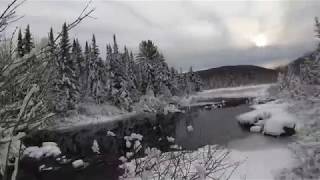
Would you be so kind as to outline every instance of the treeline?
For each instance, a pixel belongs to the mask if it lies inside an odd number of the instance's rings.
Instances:
[[[46,78],[47,85],[45,98],[49,109],[54,112],[62,113],[75,108],[79,102],[84,102],[92,98],[97,104],[109,102],[119,107],[130,111],[134,103],[139,101],[140,97],[144,95],[149,95],[157,97],[163,97],[179,96],[192,93],[200,90],[202,85],[200,78],[191,70],[187,73],[180,73],[174,68],[168,66],[163,55],[159,51],[156,45],[150,40],[140,42],[138,53],[135,55],[125,47],[120,49],[114,34],[113,39],[113,44],[106,44],[106,58],[102,60],[97,42],[94,34],[90,43],[86,42],[83,50],[82,46],[77,39],[70,40],[66,23],[63,24],[58,43],[52,29],[49,31],[47,49],[42,53],[48,64],[46,69],[42,75]],[[34,46],[32,40],[29,26],[27,26],[23,38],[20,30],[18,36],[16,56],[22,57],[29,53]]]

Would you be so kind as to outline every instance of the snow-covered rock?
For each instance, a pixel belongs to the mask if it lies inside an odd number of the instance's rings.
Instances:
[[[164,114],[172,113],[181,112],[174,104],[170,104],[164,107]]]
[[[131,142],[128,140],[126,140],[126,147],[129,148],[131,147]]]
[[[250,132],[261,132],[262,128],[261,126],[257,126],[255,125],[250,127]]]
[[[182,148],[182,147],[176,144],[172,145],[170,145],[171,150],[172,149],[181,150]]]
[[[43,147],[48,146],[57,146],[57,143],[53,142],[43,142],[42,145]]]
[[[167,141],[173,143],[175,140],[176,139],[170,136],[167,136]]]
[[[277,136],[282,135],[287,133],[287,131],[291,131],[294,132],[296,121],[295,117],[290,113],[288,111],[289,104],[278,100],[279,101],[272,101],[265,104],[256,104],[251,107],[255,109],[254,110],[247,113],[242,114],[237,117],[239,123],[245,125],[254,126],[258,126],[262,127],[262,131],[263,133],[268,135]],[[253,127],[254,130],[258,130],[257,127]]]
[[[91,148],[94,153],[100,154],[100,150],[99,145],[96,139],[94,139],[93,144]]]
[[[39,166],[39,169],[38,167],[39,172],[48,171],[54,170],[53,169],[53,167],[46,167],[46,165],[42,164],[44,165]]]
[[[83,160],[81,159],[79,159],[72,162],[72,167],[75,168],[80,168],[85,166],[85,164]]]
[[[110,136],[115,137],[117,135],[111,131],[107,131],[107,136]]]
[[[127,152],[126,155],[127,158],[131,158],[134,154],[133,152]]]
[[[141,134],[133,133],[129,136],[125,136],[124,139],[129,141],[136,140],[142,141],[143,137]]]
[[[187,131],[190,132],[194,131],[194,129],[192,125],[188,125],[187,127]]]
[[[122,155],[119,159],[120,161],[124,163],[125,162],[127,162],[127,158],[123,156]]]
[[[42,147],[35,146],[31,146],[26,148],[23,153],[23,156],[26,156],[32,158],[39,159],[43,157],[56,157],[60,155],[61,154],[61,150],[60,149],[57,145],[56,143],[52,142],[44,142],[43,144],[42,142]]]

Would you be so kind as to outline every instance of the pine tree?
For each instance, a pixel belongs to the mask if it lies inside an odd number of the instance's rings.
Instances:
[[[71,47],[69,42],[68,31],[66,23],[64,23],[62,28],[61,35],[58,52],[58,58],[59,72],[61,75],[59,80],[57,84],[58,88],[58,98],[57,96],[58,102],[56,108],[57,111],[64,112],[69,109],[74,109],[78,100],[79,91],[77,82],[77,78],[75,74],[75,65],[71,57],[70,49]]]
[[[88,76],[87,75],[87,63],[85,58],[82,52],[82,49],[78,39],[74,39],[72,46],[71,55],[72,53],[72,59],[75,66],[75,75],[77,78],[78,83],[79,87],[79,92],[82,98],[83,97],[86,95],[86,90],[87,86],[86,85]]]
[[[72,46],[72,51],[71,49],[72,54],[72,58],[74,62],[76,71],[76,75],[80,80],[83,71],[84,71],[86,64],[85,66],[85,61],[82,53],[82,49],[80,44],[78,40],[79,39],[74,39]]]
[[[169,79],[170,73],[169,68],[163,56],[158,50],[157,46],[154,45],[152,41],[148,40],[149,41],[143,41],[140,43],[138,56],[137,57],[138,62],[142,68],[143,69],[142,73],[142,77],[143,81],[141,85],[142,91],[145,94],[148,88],[149,91],[153,91],[155,95],[163,95],[164,92],[169,96],[168,90],[170,85]]]
[[[27,25],[27,27],[25,31],[23,43],[24,49],[24,54],[26,54],[30,53],[33,48],[34,48],[34,44],[32,40],[30,29],[29,25]]]
[[[22,36],[21,29],[19,29],[17,43],[17,57],[23,57],[24,55],[24,49],[23,45],[24,45]]]
[[[141,89],[142,93],[146,95],[148,89],[148,91],[154,91],[155,75],[154,70],[155,72],[154,65],[155,63],[157,58],[159,58],[159,53],[156,46],[154,45],[152,41],[148,40],[149,41],[142,41],[139,46],[139,52],[137,56],[137,60],[141,68],[142,72],[141,71],[142,76]]]
[[[113,50],[111,55],[110,57],[111,47],[107,45],[107,58],[110,63],[110,85],[109,96],[112,103],[122,108],[127,110],[131,110],[131,105],[133,101],[131,97],[135,90],[135,86],[132,80],[133,77],[129,74],[133,71],[130,68],[130,56],[126,47],[124,53],[120,53],[118,49],[117,40],[116,42],[116,37],[114,34],[113,38],[114,42],[113,43]]]
[[[43,76],[45,76],[48,81],[48,90],[46,98],[46,102],[50,111],[56,111],[56,104],[60,102],[58,102],[59,90],[59,83],[61,79],[61,76],[59,67],[60,65],[57,56],[57,48],[55,42],[52,28],[50,28],[50,31],[48,37],[48,42],[47,47],[48,47],[47,51],[46,56],[48,63],[48,65],[45,72]]]
[[[98,64],[99,50],[97,44],[96,46],[96,42],[95,35],[92,36],[92,41],[90,51],[89,69],[89,78],[88,76],[89,89],[90,95],[95,98],[96,94],[95,94],[97,86],[98,80]]]
[[[116,39],[116,35],[114,33],[113,38],[113,48],[114,54],[118,54],[118,47]]]
[[[91,48],[87,41],[85,42],[85,46],[83,54],[83,72],[82,70],[81,75],[83,79],[81,87],[81,89],[80,93],[82,98],[88,96],[90,94],[89,83],[89,73],[90,55],[90,50]]]
[[[180,93],[181,90],[179,89],[178,74],[177,70],[173,67],[171,67],[170,70],[170,81],[169,88],[173,96],[174,95],[181,95],[181,91]]]
[[[54,54],[54,53],[56,49],[56,47],[53,33],[53,29],[51,27],[50,30],[48,38],[48,44],[49,52],[53,54]]]

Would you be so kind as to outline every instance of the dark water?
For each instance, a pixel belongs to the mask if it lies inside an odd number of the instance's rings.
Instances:
[[[39,131],[32,134],[24,139],[25,146],[40,146],[42,142],[49,141],[56,142],[64,155],[73,160],[81,158],[90,164],[86,169],[78,170],[72,168],[71,164],[61,165],[57,163],[54,159],[49,158],[39,161],[27,158],[22,159],[19,172],[18,179],[25,180],[42,179],[51,180],[83,180],[87,179],[94,180],[117,179],[122,172],[118,167],[120,163],[118,158],[128,152],[133,150],[125,146],[124,136],[128,136],[132,133],[138,133],[143,135],[142,147],[156,147],[164,151],[171,151],[170,145],[176,144],[180,145],[185,149],[194,149],[209,144],[214,144],[227,145],[227,142],[248,136],[249,132],[244,130],[239,127],[235,118],[239,114],[250,111],[249,105],[243,104],[248,100],[238,100],[232,104],[230,100],[226,101],[224,108],[216,109],[195,108],[185,113],[171,113],[166,115],[160,114],[155,115],[149,114],[144,114],[133,117],[126,120],[88,126],[66,130],[58,131]],[[55,171],[41,172],[38,171],[38,167],[43,164],[54,167]],[[98,142],[101,154],[98,155],[92,152],[92,144],[95,139]],[[108,129],[115,133],[116,137],[107,136]],[[167,137],[175,137],[175,143],[168,142]],[[188,131],[187,126],[193,126],[193,131]]]

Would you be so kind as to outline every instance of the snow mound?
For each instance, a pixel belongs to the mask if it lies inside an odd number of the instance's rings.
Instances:
[[[56,157],[60,155],[61,154],[61,150],[60,149],[57,145],[56,143],[52,142],[44,142],[41,147],[35,146],[31,146],[25,149],[22,156],[27,157],[38,159],[40,159],[44,157]]]
[[[279,101],[272,101],[265,104],[261,104],[253,105],[254,110],[247,113],[242,114],[237,117],[239,123],[245,125],[253,126],[253,132],[257,132],[261,127],[262,133],[270,135],[277,136],[281,135],[285,133],[285,128],[295,129],[296,120],[295,117],[288,112],[288,108],[290,104]],[[258,126],[260,127],[255,127]]]

